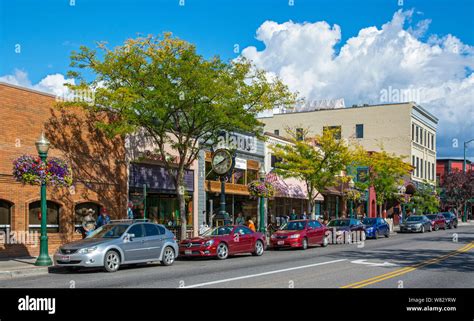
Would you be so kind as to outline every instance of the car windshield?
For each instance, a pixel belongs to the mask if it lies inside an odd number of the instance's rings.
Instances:
[[[305,228],[306,222],[302,221],[290,221],[281,228],[281,230],[302,230]]]
[[[129,225],[123,224],[111,224],[113,225],[107,224],[109,225],[104,225],[100,227],[87,237],[88,238],[118,238],[122,236],[123,234],[127,229]]]
[[[349,226],[350,224],[350,220],[333,220],[329,222],[327,226],[332,227],[338,227]]]
[[[376,222],[376,218],[364,218],[362,222],[363,224],[368,225],[374,225]]]
[[[442,213],[442,214],[445,218],[449,218],[453,215],[452,214],[448,212],[446,213]]]
[[[411,216],[405,221],[409,222],[413,222],[420,221],[424,218],[421,216]]]
[[[426,215],[429,219],[434,220],[432,219],[437,219],[437,215],[435,214],[429,214],[431,215]]]
[[[233,228],[231,227],[227,227],[217,227],[209,230],[202,234],[204,236],[212,236],[223,235],[227,235],[231,234]]]

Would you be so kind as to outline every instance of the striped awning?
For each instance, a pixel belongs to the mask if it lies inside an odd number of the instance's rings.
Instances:
[[[305,183],[295,178],[283,178],[279,176],[273,172],[269,172],[266,177],[266,182],[270,183],[275,189],[275,196],[273,197],[285,198],[308,199],[307,189]],[[324,201],[324,197],[320,194],[316,199],[316,201]]]

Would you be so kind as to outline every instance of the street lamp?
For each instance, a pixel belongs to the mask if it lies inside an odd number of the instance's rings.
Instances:
[[[47,210],[46,187],[46,182],[44,179],[41,183],[40,196],[41,194],[41,226],[40,249],[40,254],[35,263],[36,266],[48,266],[52,265],[52,261],[48,253],[48,247],[47,224]],[[43,131],[40,137],[35,143],[37,151],[43,163],[46,163],[47,156],[50,145],[50,142],[46,138]]]
[[[350,190],[353,191],[355,186],[355,184],[352,178],[352,176],[348,184]],[[351,195],[350,202],[350,217],[353,218],[353,200]]]
[[[260,197],[260,206],[259,211],[260,209],[259,228],[259,232],[265,233],[266,228],[265,225],[265,219],[264,200],[264,196]],[[262,183],[265,181],[266,175],[265,169],[264,169],[262,165],[259,170],[259,178]]]

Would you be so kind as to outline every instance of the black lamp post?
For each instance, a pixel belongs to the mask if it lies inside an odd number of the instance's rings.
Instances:
[[[36,266],[48,266],[52,265],[52,261],[48,253],[48,247],[47,224],[47,209],[46,186],[46,182],[43,180],[41,183],[41,193],[40,191],[41,199],[41,226],[40,249],[40,254],[35,263]],[[39,155],[43,163],[46,163],[47,156],[50,144],[50,143],[46,138],[43,131],[41,135],[35,144]]]

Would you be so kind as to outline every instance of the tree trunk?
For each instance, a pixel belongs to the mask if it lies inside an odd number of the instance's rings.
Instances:
[[[379,206],[379,210],[378,217],[382,217],[382,202]]]
[[[187,224],[186,213],[185,195],[184,170],[178,170],[177,177],[177,181],[176,188],[179,206],[180,216],[181,225],[180,232],[180,240],[182,240],[186,239]]]

